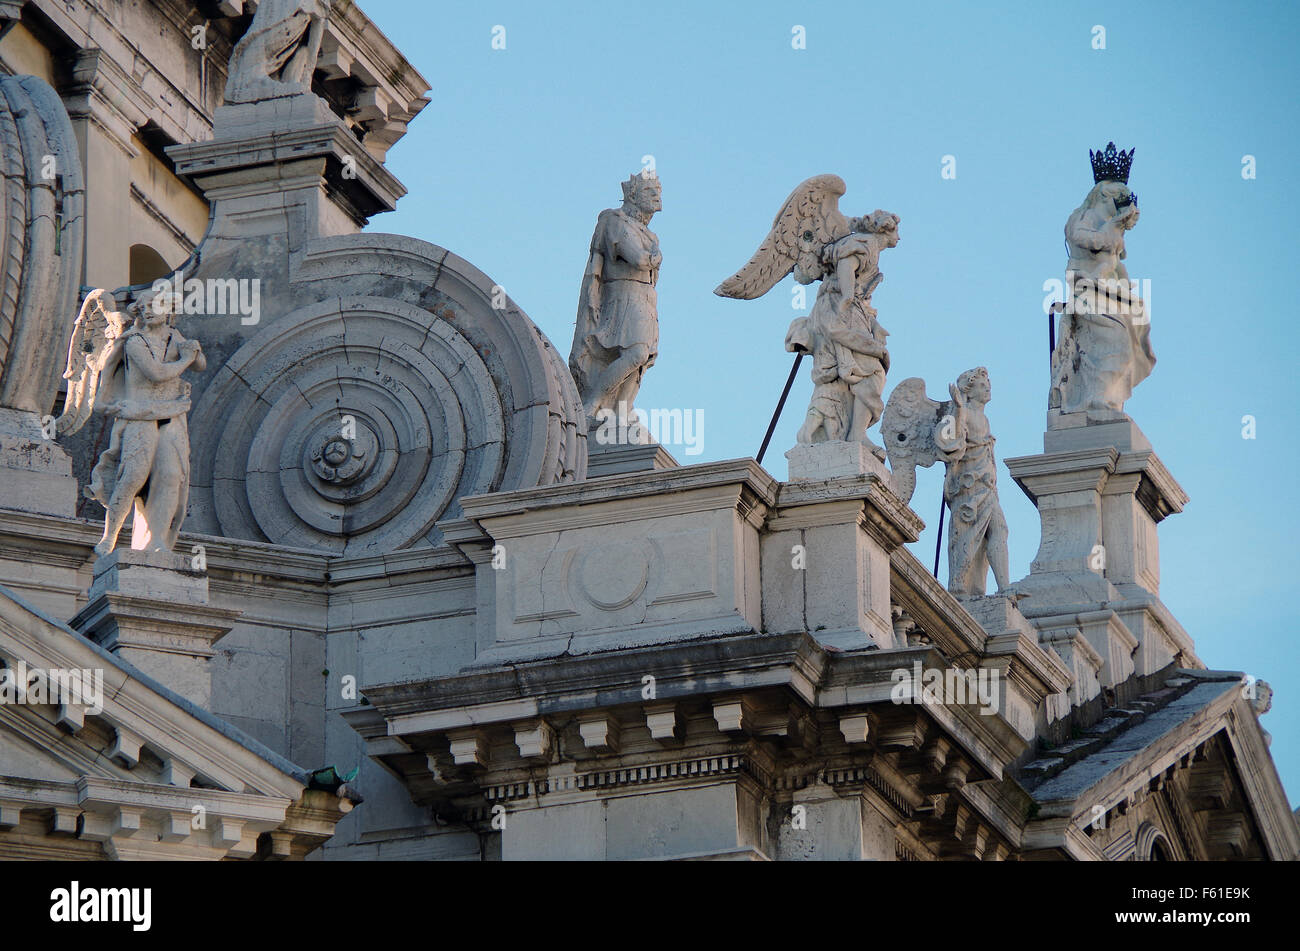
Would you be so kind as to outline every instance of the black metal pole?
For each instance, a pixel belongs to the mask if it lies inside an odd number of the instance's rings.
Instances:
[[[945,504],[941,496],[940,513],[936,543],[936,548],[933,575],[936,580],[938,578],[940,555],[942,545],[945,510]]]
[[[1061,302],[1054,302],[1049,311],[1048,316],[1049,342],[1049,368],[1052,355],[1054,354],[1056,342],[1055,335],[1055,320],[1057,313],[1064,310],[1065,304]]]
[[[798,352],[773,416],[769,425],[756,458],[757,463],[761,464],[795,379],[804,354],[802,351]]]

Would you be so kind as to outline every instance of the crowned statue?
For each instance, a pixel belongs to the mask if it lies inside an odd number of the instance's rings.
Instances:
[[[1139,220],[1137,197],[1127,186],[1134,150],[1118,151],[1112,141],[1104,151],[1090,152],[1095,183],[1081,206],[1070,215],[1064,230],[1069,255],[1066,286],[1069,298],[1060,320],[1060,331],[1052,362],[1052,389],[1048,407],[1064,413],[1087,413],[1101,419],[1118,417],[1134,388],[1150,374],[1156,360],[1150,341],[1149,313],[1126,269],[1125,235]]]
[[[64,412],[56,423],[59,434],[77,433],[96,411],[112,419],[109,445],[95,465],[86,495],[99,501],[106,509],[104,534],[94,550],[102,557],[113,551],[128,515],[134,509],[132,548],[147,551],[173,551],[186,509],[189,483],[190,453],[186,415],[190,408],[190,384],[180,378],[190,368],[203,372],[207,363],[198,342],[184,338],[172,325],[180,296],[169,290],[154,291],[131,306],[129,316],[115,310],[112,293],[98,289],[87,296],[75,324],[64,377],[69,381]]]
[[[885,451],[870,440],[866,431],[880,419],[889,355],[886,345],[887,334],[871,304],[871,295],[883,279],[878,263],[881,251],[899,244],[899,216],[879,210],[860,218],[848,218],[839,211],[838,199],[847,189],[842,179],[834,175],[818,175],[798,185],[781,207],[769,233],[748,263],[714,291],[720,296],[747,300],[761,297],[791,272],[800,284],[821,283],[810,315],[794,319],[784,341],[787,351],[812,355],[814,392],[797,440],[801,446],[830,441],[865,442],[882,462]]]
[[[622,186],[624,200],[621,207],[602,211],[598,217],[582,282],[569,365],[576,382],[590,429],[595,429],[615,417],[622,422],[635,419],[633,406],[646,370],[656,362],[659,337],[656,284],[662,259],[657,236],[647,227],[654,214],[662,209],[660,182],[655,174],[649,170],[633,174]],[[633,441],[645,441],[649,438],[642,427],[633,424],[627,428]]]

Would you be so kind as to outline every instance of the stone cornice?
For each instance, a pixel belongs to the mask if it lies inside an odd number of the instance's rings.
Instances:
[[[896,496],[889,485],[873,472],[859,476],[819,481],[803,480],[778,484],[776,511],[768,526],[773,531],[787,526],[819,524],[815,521],[807,521],[800,508],[858,499],[863,508],[860,524],[889,552],[901,545],[916,540],[925,526],[919,516]]]
[[[389,730],[394,734],[429,729],[446,729],[492,719],[504,719],[587,708],[596,696],[606,705],[642,703],[643,675],[655,675],[657,699],[666,700],[749,686],[787,686],[810,702],[825,663],[825,655],[808,634],[770,635],[750,634],[700,642],[673,643],[635,650],[568,657],[562,665],[545,661],[470,672],[420,683],[362,685],[363,692],[374,708],[393,721],[403,718],[401,727]],[[445,712],[458,708],[465,708],[466,713]]]
[[[643,500],[647,512],[668,513],[684,504],[673,499],[682,489],[695,493],[712,490],[719,501],[730,498],[741,504],[748,494],[759,505],[770,506],[775,502],[778,483],[751,459],[738,459],[658,471],[606,477],[596,480],[462,498],[460,502],[465,517],[479,523],[489,519],[509,533],[511,525],[518,523],[523,528],[523,520],[512,520],[510,516],[526,516],[530,533],[555,530],[564,519],[541,521],[547,511],[579,504],[586,507],[604,502],[617,502],[621,519],[636,518],[636,500]],[[697,503],[690,503],[686,511],[698,510]]]
[[[1287,810],[1288,800],[1270,753],[1257,717],[1247,701],[1239,694],[1226,713],[1228,742],[1234,754],[1233,762],[1248,803],[1270,858],[1277,861],[1300,861],[1300,828],[1295,815]]]
[[[101,94],[108,103],[124,96],[133,100],[143,116],[137,126],[152,118],[174,141],[187,142],[206,136],[212,125],[207,105],[194,97],[189,90],[176,85],[152,64],[148,54],[94,3],[83,4],[74,9],[56,0],[31,0],[71,44],[86,53],[99,53],[102,68],[110,71],[119,82],[104,86]],[[189,38],[190,28],[201,22],[193,13],[168,0],[154,0],[153,6],[180,37]],[[230,45],[216,34],[210,36],[210,48],[203,53],[209,63],[224,62],[229,57]],[[128,74],[123,64],[127,62],[142,69],[141,78]],[[146,90],[144,79],[163,90],[161,95]]]
[[[377,74],[373,79],[384,82],[392,92],[396,103],[407,119],[412,118],[425,108],[429,101],[424,95],[431,89],[429,83],[398,50],[371,19],[351,0],[333,0],[328,29],[351,48],[364,56],[366,62]]]
[[[333,826],[352,806],[337,795],[306,789],[306,773],[187,703],[157,688],[144,676],[74,633],[0,593],[0,657],[11,667],[22,663],[29,670],[93,671],[102,686],[102,695],[83,699],[98,706],[39,703],[0,704],[0,716],[8,730],[27,741],[78,778],[66,782],[0,779],[0,831],[17,826],[24,809],[54,814],[47,834],[75,834],[85,841],[100,843],[109,859],[252,858],[258,851],[260,834],[270,833],[270,857],[301,857],[332,834]]]
[[[152,201],[136,183],[132,182],[130,189],[132,199],[171,236],[173,240],[188,253],[193,251],[197,245],[172,220],[169,216]]]
[[[107,654],[73,632],[53,624],[9,598],[0,595],[0,656],[44,670],[103,670],[104,708],[99,718],[120,735],[128,735],[137,748],[148,745],[163,761],[175,757],[186,762],[194,775],[205,776],[213,784],[230,789],[251,789],[296,800],[305,784],[166,697]]]
[[[905,610],[939,649],[955,663],[964,666],[974,666],[975,660],[984,653],[987,634],[954,596],[944,588],[906,547],[899,547],[890,553],[891,573],[891,598]]]

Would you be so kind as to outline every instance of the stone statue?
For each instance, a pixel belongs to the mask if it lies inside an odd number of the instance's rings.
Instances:
[[[633,405],[646,370],[654,364],[658,353],[657,281],[662,258],[657,237],[648,227],[651,217],[662,208],[660,182],[653,173],[635,173],[622,186],[625,201],[621,208],[602,211],[598,218],[581,287],[574,337],[569,362],[591,430],[615,414],[619,420],[634,420]],[[628,428],[640,442],[650,438],[637,425]]]
[[[121,315],[111,309],[113,295],[101,290],[89,295],[76,322],[65,376],[69,381],[65,412],[57,422],[58,432],[70,434],[80,429],[95,410],[113,418],[109,445],[94,468],[87,495],[106,506],[105,533],[94,551],[102,556],[112,552],[129,511],[135,508],[132,548],[148,551],[172,551],[185,514],[189,482],[190,455],[186,415],[190,407],[190,385],[179,378],[189,368],[202,372],[207,364],[198,342],[186,339],[170,325],[178,303],[176,294],[161,290],[137,301],[131,309],[135,321],[127,328]]]
[[[748,263],[714,291],[720,296],[755,300],[792,272],[799,284],[822,282],[810,315],[793,320],[786,337],[786,350],[812,354],[814,392],[797,442],[804,445],[836,440],[865,442],[883,462],[886,453],[868,438],[866,431],[880,419],[889,356],[886,346],[887,331],[879,324],[870,296],[883,279],[877,262],[881,251],[899,244],[898,216],[879,210],[861,218],[847,218],[838,210],[838,199],[846,190],[845,183],[836,175],[819,175],[800,184],[781,207],[769,233]]]
[[[950,513],[949,534],[949,591],[960,597],[983,597],[990,566],[1000,593],[1008,588],[1008,529],[997,494],[995,444],[984,410],[992,395],[987,369],[980,367],[964,372],[949,389],[951,400],[939,403],[926,398],[923,379],[913,377],[901,382],[891,394],[882,423],[882,435],[887,446],[895,491],[905,503],[910,500],[915,488],[915,466],[928,467],[940,459],[946,463],[944,498]]]
[[[1139,219],[1137,198],[1127,186],[1133,151],[1117,151],[1112,141],[1105,151],[1090,152],[1096,182],[1081,206],[1071,214],[1064,229],[1069,255],[1066,284],[1069,298],[1060,322],[1061,330],[1053,357],[1053,387],[1048,406],[1063,413],[1089,412],[1100,418],[1116,418],[1135,386],[1149,375],[1156,361],[1149,339],[1149,315],[1125,269],[1125,232],[1133,228]]]
[[[1251,707],[1257,717],[1261,717],[1270,711],[1272,706],[1274,691],[1266,681],[1260,680],[1255,680],[1246,685],[1247,696]],[[1266,746],[1271,746],[1271,733],[1263,728],[1261,723],[1261,731]]]
[[[308,92],[330,10],[330,0],[261,0],[251,24],[232,52],[229,62],[225,99],[226,104],[245,103]]]

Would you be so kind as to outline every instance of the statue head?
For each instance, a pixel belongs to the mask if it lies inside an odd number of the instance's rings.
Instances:
[[[991,398],[991,382],[986,368],[978,367],[969,370],[960,375],[956,382],[957,388],[968,401],[983,404],[988,402]]]
[[[1248,685],[1248,697],[1252,708],[1257,715],[1261,716],[1271,709],[1273,697],[1273,690],[1267,682],[1256,679]]]
[[[879,234],[885,237],[885,247],[896,247],[899,242],[899,236],[898,227],[901,220],[897,215],[878,209],[870,214],[857,218],[851,219],[852,229],[858,233]]]
[[[622,185],[625,207],[636,210],[647,222],[655,212],[662,210],[661,193],[661,186],[656,174],[648,168],[640,172],[634,173]]]
[[[134,301],[129,309],[135,319],[135,326],[139,328],[169,325],[173,322],[175,315],[182,309],[183,296],[168,281],[159,281]]]
[[[1096,183],[1086,197],[1082,207],[1086,210],[1095,210],[1107,218],[1111,218],[1130,205],[1134,207],[1134,223],[1136,219],[1137,196],[1131,191],[1126,183],[1108,179]]]

